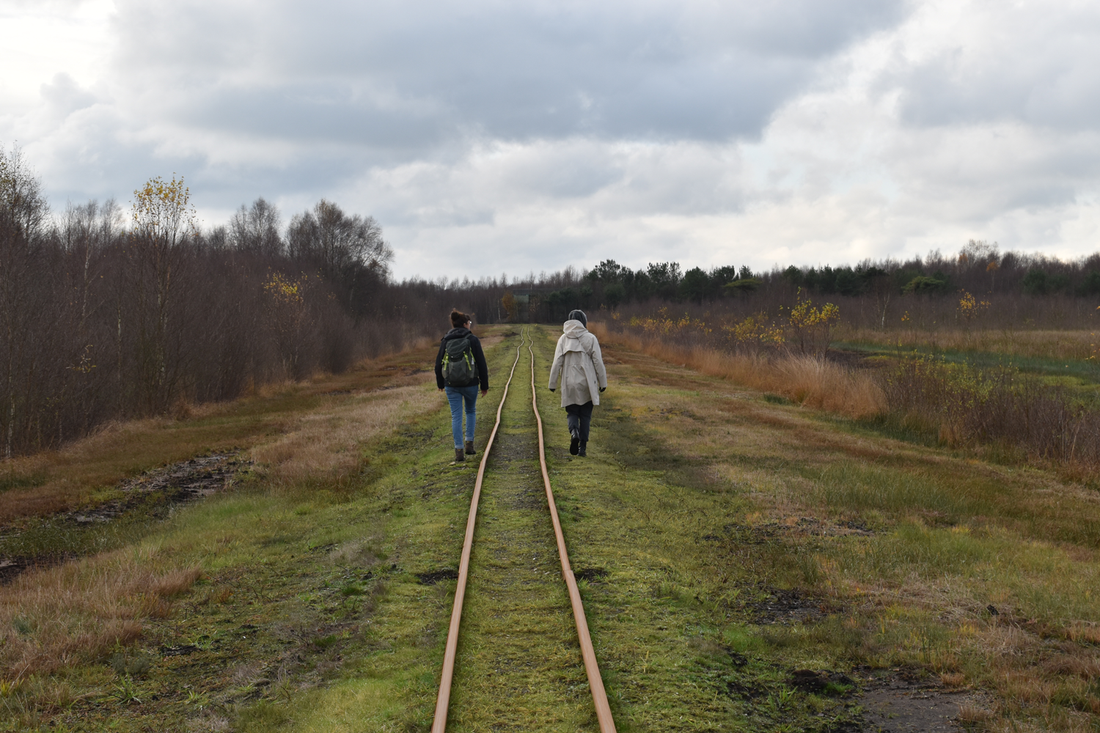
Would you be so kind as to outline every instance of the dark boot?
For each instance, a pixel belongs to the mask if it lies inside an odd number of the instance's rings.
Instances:
[[[586,457],[586,451],[587,441],[583,441],[579,443],[578,456],[580,457]]]
[[[455,458],[454,462],[457,463],[464,462],[465,458],[463,448],[455,448]]]
[[[574,428],[571,432],[571,438],[569,450],[570,454],[575,456],[578,455],[578,447],[580,443],[579,432]]]
[[[465,449],[464,447],[465,454],[472,455],[476,454],[475,453],[474,443],[471,439],[465,442]]]

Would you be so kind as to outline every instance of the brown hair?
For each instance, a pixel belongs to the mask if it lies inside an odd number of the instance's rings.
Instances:
[[[454,308],[450,314],[450,319],[453,327],[457,328],[463,326],[468,322],[473,320],[467,315]]]

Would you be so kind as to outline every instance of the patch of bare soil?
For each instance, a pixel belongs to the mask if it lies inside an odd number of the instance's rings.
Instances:
[[[198,500],[225,489],[237,475],[249,468],[252,462],[235,453],[218,453],[197,457],[148,472],[124,482],[117,487],[121,494],[111,501],[88,508],[67,512],[50,517],[47,521],[77,531],[102,525],[139,512],[145,517],[155,519],[166,517],[176,506]],[[0,555],[0,585],[8,584],[17,576],[29,568],[56,565],[75,556],[72,552],[52,551],[36,555]],[[10,540],[18,538],[20,528],[12,526],[0,526],[0,538]]]
[[[418,581],[421,585],[434,585],[445,580],[457,580],[459,575],[457,569],[445,568],[444,569],[416,574]]]
[[[724,525],[722,535],[712,534],[701,536],[701,540],[737,545],[762,545],[781,537],[815,537],[870,536],[875,533],[869,526],[857,521],[849,521],[839,522],[811,517],[802,517],[793,523],[766,522],[749,525],[737,523]]]
[[[862,680],[863,691],[855,701],[864,708],[863,720],[865,733],[898,733],[919,731],[923,733],[951,732],[956,733],[964,728],[957,722],[962,705],[981,703],[981,693],[949,690],[929,679],[904,670],[892,670],[888,672],[871,672]]]
[[[152,499],[157,506],[168,507],[201,499],[224,489],[238,474],[251,466],[253,461],[243,459],[236,453],[223,453],[197,457],[162,468],[153,470],[119,485],[123,495],[115,500],[88,510],[70,513],[67,517],[77,524],[112,521],[137,508],[150,505]]]
[[[762,625],[771,624],[810,623],[823,619],[831,609],[823,599],[812,596],[795,589],[765,588],[767,595],[764,599],[748,604],[753,616],[753,622]]]
[[[252,461],[244,459],[236,453],[212,453],[208,456],[201,456],[143,473],[140,477],[121,483],[118,487],[124,494],[118,499],[82,512],[74,512],[70,517],[78,524],[93,522],[109,522],[137,508],[153,503],[171,510],[173,506],[203,499],[226,488],[238,474],[252,467]]]
[[[53,555],[46,557],[16,556],[0,556],[0,586],[7,585],[19,575],[28,569],[39,567],[47,567],[58,564],[69,558],[63,555]]]

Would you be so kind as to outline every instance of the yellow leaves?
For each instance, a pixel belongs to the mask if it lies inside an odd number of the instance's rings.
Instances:
[[[304,304],[304,294],[306,283],[306,277],[296,280],[288,279],[280,273],[274,271],[264,285],[264,291],[278,303],[298,307]]]
[[[971,315],[986,309],[990,306],[990,301],[978,301],[972,294],[964,290],[960,290],[962,294],[959,301],[958,310],[960,314]]]
[[[629,324],[632,328],[640,328],[648,335],[675,336],[692,333],[704,335],[708,335],[713,331],[702,319],[694,319],[686,314],[677,320],[668,316],[668,308],[663,306],[655,317],[632,317]]]
[[[729,340],[739,346],[779,347],[785,342],[783,329],[767,319],[766,314],[760,313],[748,317],[740,321],[722,327]]]
[[[800,298],[797,304],[790,310],[788,319],[791,327],[796,329],[809,328],[820,326],[830,326],[839,319],[839,308],[835,304],[827,303],[819,308],[814,308],[811,300]]]
[[[832,326],[839,320],[839,307],[831,303],[827,303],[816,309],[810,299],[802,297],[800,288],[796,305],[789,310],[788,325],[791,340],[796,343],[801,353],[824,353],[828,346]]]
[[[197,232],[196,214],[190,202],[190,194],[182,177],[177,179],[174,174],[169,182],[158,176],[148,181],[134,192],[132,217],[135,234],[163,241],[168,244],[173,244],[182,236],[190,236]]]
[[[966,329],[967,337],[969,343],[969,335],[970,325],[975,316],[984,311],[990,306],[989,301],[979,301],[972,294],[965,290],[960,290],[961,296],[958,305],[956,316],[956,320],[962,323]]]

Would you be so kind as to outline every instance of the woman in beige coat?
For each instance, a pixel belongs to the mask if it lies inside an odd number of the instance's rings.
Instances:
[[[556,389],[560,376],[561,392],[561,405],[566,409],[571,440],[569,452],[573,455],[585,456],[593,407],[599,404],[599,394],[605,390],[607,385],[606,371],[597,338],[586,329],[587,321],[586,315],[581,310],[574,310],[569,315],[563,327],[564,334],[558,340],[550,373],[549,385],[551,392]]]

